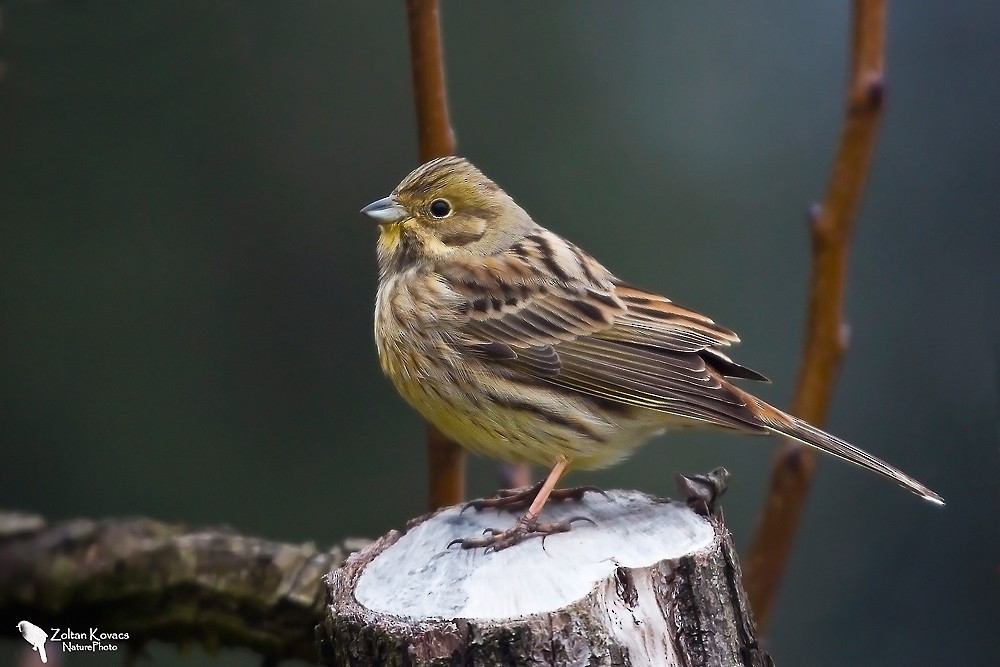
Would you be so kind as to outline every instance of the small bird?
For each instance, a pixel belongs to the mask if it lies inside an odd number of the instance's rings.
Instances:
[[[696,426],[753,434],[777,434],[789,437],[884,476],[930,501],[944,504],[939,495],[906,474],[862,450],[772,406],[730,382],[730,378],[767,381],[764,376],[731,360],[722,350],[739,340],[735,333],[661,295],[625,283],[576,245],[536,223],[512,198],[464,158],[450,156],[429,161],[406,176],[390,195],[361,209],[381,226],[377,246],[379,273],[374,329],[380,365],[404,399],[444,434],[471,451],[508,461],[527,461],[552,468],[544,481],[529,488],[500,492],[496,498],[474,502],[474,507],[528,508],[511,529],[459,541],[464,548],[507,548],[529,536],[569,531],[571,521],[540,523],[539,516],[548,497],[580,497],[582,489],[552,491],[561,475],[569,469],[596,469],[619,461],[647,439],[665,429]]]
[[[45,649],[45,643],[48,638],[48,634],[42,628],[27,621],[21,621],[16,626],[26,641],[32,644],[32,650],[37,651],[42,663],[47,663],[47,655]]]

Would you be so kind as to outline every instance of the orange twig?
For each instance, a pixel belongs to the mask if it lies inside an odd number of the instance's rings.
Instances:
[[[438,157],[453,154],[456,146],[455,137],[450,123],[446,90],[438,4],[437,0],[407,0],[412,70],[420,156],[422,162]]]
[[[846,116],[824,204],[812,212],[813,265],[810,283],[806,342],[793,407],[795,415],[819,425],[824,421],[841,359],[847,344],[847,329],[842,316],[850,238],[873,152],[882,108],[884,85],[885,0],[855,0],[853,8],[851,71],[848,91]],[[761,632],[765,632],[815,467],[815,452],[789,440],[781,446],[773,465],[770,487],[764,510],[747,558],[744,583]]]
[[[429,494],[429,505],[432,510],[456,504],[463,501],[465,496],[465,450],[449,439],[434,426],[428,423],[426,428],[427,440]]]
[[[449,120],[439,17],[438,0],[407,0],[412,70],[420,156],[421,162],[455,153],[455,137]],[[432,425],[427,424],[429,503],[432,510],[460,502],[464,499],[465,451],[447,438]]]

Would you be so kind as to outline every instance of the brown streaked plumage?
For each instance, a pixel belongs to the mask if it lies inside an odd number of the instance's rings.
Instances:
[[[383,369],[406,400],[445,434],[471,450],[506,460],[527,460],[554,468],[525,515],[511,531],[463,542],[464,546],[508,547],[528,534],[568,530],[568,525],[538,524],[538,513],[563,469],[592,468],[614,463],[659,430],[680,426],[703,426],[756,434],[774,433],[788,436],[889,478],[922,497],[940,503],[941,498],[924,485],[877,458],[758,399],[730,382],[729,378],[766,381],[765,377],[732,361],[722,350],[740,340],[733,332],[667,298],[624,283],[583,250],[537,224],[505,193],[464,158],[446,157],[426,163],[407,176],[391,195],[362,209],[381,224],[378,251],[380,273],[374,333]]]

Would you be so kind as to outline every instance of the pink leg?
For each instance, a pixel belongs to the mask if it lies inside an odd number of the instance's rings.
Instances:
[[[479,538],[455,539],[449,545],[459,544],[466,549],[485,547],[497,551],[507,548],[531,536],[542,536],[569,531],[574,521],[592,521],[585,517],[575,517],[562,521],[542,524],[537,521],[556,484],[569,465],[569,460],[560,460],[553,467],[537,492],[525,515],[519,518],[514,526],[504,531],[494,530],[489,534]]]

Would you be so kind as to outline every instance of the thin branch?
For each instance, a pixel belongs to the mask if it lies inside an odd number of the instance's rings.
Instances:
[[[841,359],[847,347],[847,328],[842,317],[850,239],[874,148],[884,97],[885,0],[855,0],[853,5],[851,66],[846,115],[824,205],[812,211],[813,266],[810,282],[806,341],[792,411],[814,425],[824,421]],[[815,466],[815,452],[796,443],[784,442],[776,457],[766,504],[746,561],[746,588],[762,632],[766,632],[776,593],[784,571]]]
[[[349,552],[365,545],[367,541],[353,539],[322,553],[313,544],[289,545],[240,535],[227,528],[193,530],[144,518],[101,520],[77,519],[50,524],[36,515],[0,512],[0,618],[28,619],[44,628],[56,627],[78,629],[98,627],[107,632],[129,633],[123,648],[137,654],[151,639],[180,644],[200,643],[210,649],[221,647],[247,647],[272,662],[288,659],[317,660],[313,629],[322,620],[325,598],[324,575],[340,566]],[[0,636],[16,637],[15,619],[0,628]]]
[[[438,0],[407,0],[412,70],[420,156],[421,163],[437,157],[454,154],[456,143],[449,117],[440,26]],[[431,510],[460,502],[464,499],[465,451],[446,437],[432,425],[427,424],[429,500]]]
[[[420,161],[427,161],[434,158],[454,154],[456,143],[449,116],[443,54],[441,39],[439,9],[437,0],[407,0],[413,81],[418,130]]]
[[[449,439],[434,426],[428,423],[426,429],[427,437],[429,508],[433,510],[463,502],[465,494],[465,467],[466,459],[465,450]]]

